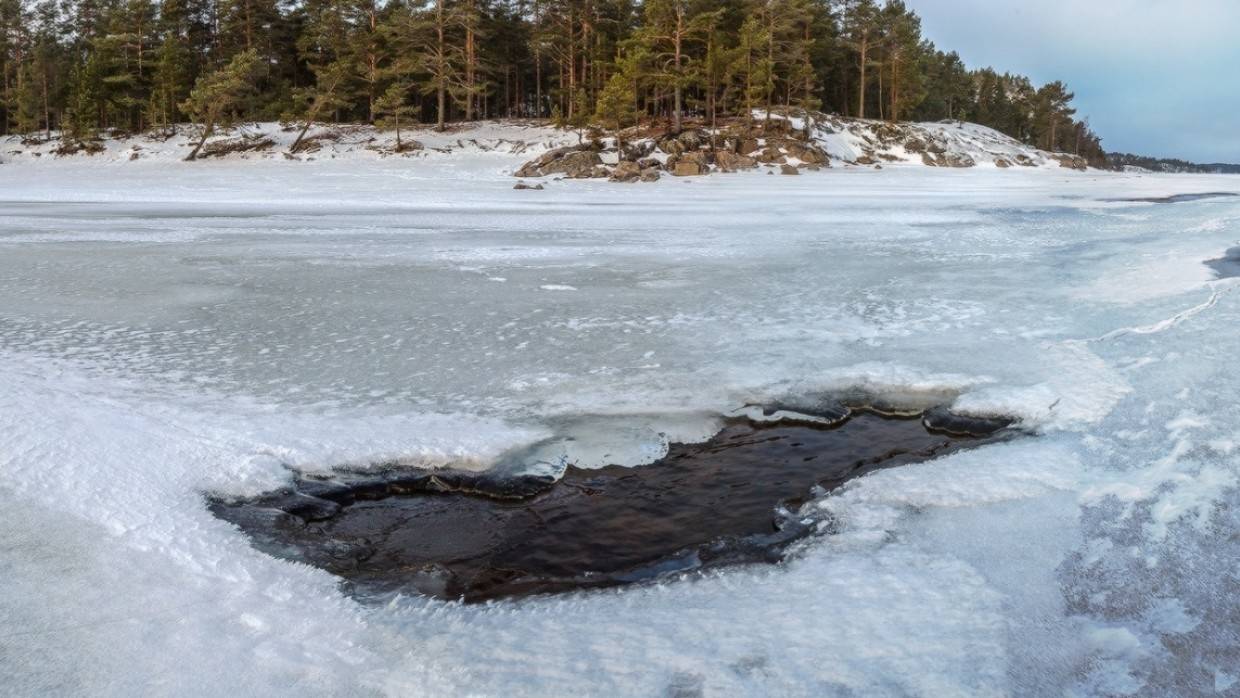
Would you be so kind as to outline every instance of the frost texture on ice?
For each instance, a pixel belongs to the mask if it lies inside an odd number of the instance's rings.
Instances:
[[[839,170],[786,179],[744,174],[631,188],[596,182],[555,182],[533,200],[505,175],[523,156],[491,152],[454,160],[347,162],[227,162],[196,165],[25,163],[0,168],[0,509],[0,686],[18,693],[164,694],[655,695],[678,690],[713,695],[1162,695],[1235,690],[1237,672],[1235,540],[1240,433],[1235,364],[1240,296],[1203,266],[1240,242],[1240,204],[1222,199],[1159,206],[1110,200],[1238,188],[1230,179],[1029,171]],[[324,572],[263,556],[204,507],[201,493],[248,495],[279,486],[295,470],[404,465],[582,464],[653,462],[670,441],[707,438],[723,412],[842,391],[952,403],[961,414],[1013,414],[1041,436],[872,475],[806,507],[825,529],[781,567],[733,570],[664,585],[467,608],[413,597],[381,609],[356,606]]]

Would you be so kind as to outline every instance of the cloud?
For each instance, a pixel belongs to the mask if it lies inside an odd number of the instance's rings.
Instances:
[[[1210,161],[1240,161],[1240,44],[1235,33],[1240,24],[1240,2],[1234,0],[906,0],[922,16],[925,34],[942,49],[957,51],[968,65],[1024,73],[1038,83],[1062,79],[1076,92],[1078,109],[1101,135],[1108,149]]]

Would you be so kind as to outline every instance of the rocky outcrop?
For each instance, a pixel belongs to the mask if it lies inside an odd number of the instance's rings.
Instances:
[[[815,114],[809,120],[773,115],[768,119],[755,114],[754,119],[729,121],[716,129],[688,128],[679,133],[651,133],[648,127],[630,130],[618,138],[603,138],[591,144],[551,150],[523,166],[514,174],[524,177],[555,175],[571,178],[607,178],[617,182],[653,181],[663,173],[679,177],[703,176],[716,172],[738,172],[763,167],[772,174],[804,174],[831,167],[833,162],[870,167],[892,164],[914,164],[939,168],[971,168],[980,164],[1005,169],[1016,167],[1056,167],[1085,170],[1088,163],[1076,156],[1042,151],[985,127],[957,122],[923,123],[892,123]]]
[[[1088,168],[1088,162],[1080,156],[1067,154],[1057,154],[1055,157],[1061,167],[1085,172]]]
[[[693,160],[678,160],[673,167],[672,174],[677,177],[694,176],[698,176],[708,174],[709,170],[698,162]]]
[[[755,169],[761,164],[776,166],[791,165],[798,175],[802,169],[816,170],[830,166],[830,157],[819,144],[808,141],[805,132],[791,129],[781,122],[774,120],[770,123],[735,124],[713,132],[700,129],[687,129],[678,134],[667,134],[648,137],[597,141],[590,145],[564,147],[550,150],[522,166],[514,174],[519,177],[530,178],[557,175],[569,178],[607,178],[615,182],[648,182],[658,180],[663,172],[678,177],[704,176],[714,172],[736,172]]]
[[[773,146],[767,146],[755,157],[759,162],[765,164],[782,164],[788,161],[781,149]]]
[[[634,182],[639,180],[642,173],[642,169],[636,162],[627,160],[621,160],[612,171],[610,180],[616,182]]]
[[[948,152],[935,154],[930,152],[922,153],[922,161],[927,166],[935,167],[958,168],[968,168],[976,166],[976,162],[971,156],[961,153],[954,153]]]
[[[795,142],[787,144],[784,148],[785,152],[790,156],[799,160],[804,164],[811,165],[825,165],[829,164],[829,159],[826,153],[816,146]]]
[[[734,172],[756,168],[759,165],[757,160],[749,156],[731,152],[726,150],[716,153],[716,164],[721,172]]]
[[[548,151],[535,160],[525,164],[514,175],[518,177],[529,178],[560,174],[570,178],[589,178],[599,176],[607,177],[609,173],[604,169],[601,173],[595,169],[603,164],[599,154],[585,146],[569,146]]]

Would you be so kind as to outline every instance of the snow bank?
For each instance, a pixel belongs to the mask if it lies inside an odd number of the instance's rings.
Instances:
[[[324,125],[310,129],[307,143],[295,154],[288,153],[300,128],[272,122],[247,124],[222,132],[208,140],[208,153],[202,160],[251,161],[291,159],[301,161],[397,159],[414,169],[452,161],[490,163],[515,170],[520,164],[554,148],[578,144],[577,132],[554,129],[542,122],[507,120],[455,125],[443,134],[423,127],[402,131],[402,140],[407,150],[397,153],[395,133],[361,125]],[[818,115],[811,140],[824,150],[834,166],[871,165],[922,165],[952,167],[988,166],[1045,168],[1080,167],[1073,156],[1040,151],[986,127],[962,122],[892,124],[887,122]],[[198,142],[194,128],[182,126],[164,132],[104,138],[99,144],[102,150],[92,155],[82,151],[62,156],[59,139],[8,137],[0,139],[0,162],[12,164],[53,161],[104,163],[169,163],[183,160]],[[789,120],[793,129],[804,130],[804,119],[772,114],[774,121]],[[212,157],[209,149],[239,148],[247,143],[251,149],[241,149]],[[668,154],[658,151],[652,157],[665,161]],[[764,112],[754,116],[764,120]]]
[[[253,161],[290,159],[299,161],[344,160],[374,161],[389,158],[399,158],[410,163],[441,162],[449,155],[463,160],[506,161],[535,155],[547,149],[578,142],[575,134],[535,123],[520,121],[491,121],[454,126],[443,133],[427,128],[401,129],[402,151],[397,153],[395,131],[384,131],[361,125],[325,125],[313,127],[295,155],[289,152],[301,127],[273,122],[249,123],[220,131],[209,139],[200,161]],[[52,138],[11,136],[0,139],[0,162],[12,164],[54,161],[81,163],[167,163],[183,161],[199,141],[196,128],[182,125],[174,128],[140,135],[106,137],[99,141],[102,150],[93,154],[85,151],[61,154],[62,145],[56,133]],[[212,157],[210,151],[212,146],[225,150],[245,144],[254,149],[240,149]]]

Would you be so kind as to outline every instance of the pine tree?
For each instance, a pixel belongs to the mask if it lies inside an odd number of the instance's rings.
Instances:
[[[913,110],[924,97],[924,76],[923,55],[926,50],[922,45],[920,19],[914,14],[909,12],[901,0],[893,0],[883,9],[884,43],[886,54],[886,68],[889,74],[888,89],[889,110],[887,116],[892,122],[899,121],[903,110]]]
[[[747,126],[752,124],[753,114],[759,104],[765,101],[773,70],[766,52],[769,40],[764,24],[757,17],[751,16],[746,18],[739,31],[739,43],[728,73],[729,90],[737,96],[737,100],[742,106],[743,117]]]
[[[848,0],[845,11],[846,32],[849,44],[855,52],[858,70],[857,85],[857,117],[864,119],[868,86],[867,70],[871,65],[873,58],[872,52],[878,30],[879,18],[879,9],[873,0]]]
[[[597,101],[595,115],[595,119],[605,127],[614,130],[620,130],[634,123],[638,119],[635,106],[636,94],[633,77],[623,71],[618,71],[612,74]]]
[[[1036,94],[1035,128],[1038,145],[1046,150],[1055,151],[1072,149],[1061,147],[1060,137],[1071,128],[1073,122],[1071,117],[1076,111],[1069,106],[1074,96],[1062,82],[1056,81],[1043,86]],[[1071,135],[1075,143],[1075,134]]]
[[[709,27],[708,15],[691,13],[688,0],[646,0],[643,4],[643,25],[638,38],[651,57],[654,70],[649,77],[656,86],[670,91],[672,95],[671,115],[673,134],[682,131],[682,120],[684,109],[684,91],[694,84],[695,73],[691,66],[690,44]]]
[[[104,110],[104,98],[102,94],[103,75],[98,57],[93,53],[89,53],[86,58],[75,65],[70,80],[70,96],[66,111],[66,123],[62,131],[65,139],[76,143],[96,139],[100,123],[100,115]]]
[[[253,88],[253,80],[259,64],[257,51],[253,49],[238,54],[223,68],[204,76],[197,81],[187,100],[179,108],[193,120],[201,125],[201,135],[199,141],[185,159],[189,161],[195,160],[206,141],[219,126],[226,124],[235,109]]]
[[[395,130],[396,139],[395,148],[396,153],[403,152],[404,148],[401,136],[401,122],[407,123],[411,120],[415,110],[408,103],[408,95],[412,88],[407,83],[395,82],[374,102],[373,112],[380,128],[391,128]]]
[[[288,153],[295,153],[299,151],[309,131],[318,120],[321,114],[329,113],[350,104],[345,95],[344,86],[353,73],[354,64],[347,55],[339,60],[315,67],[316,85],[296,90],[294,98],[299,107],[298,112],[301,116],[302,126]]]

